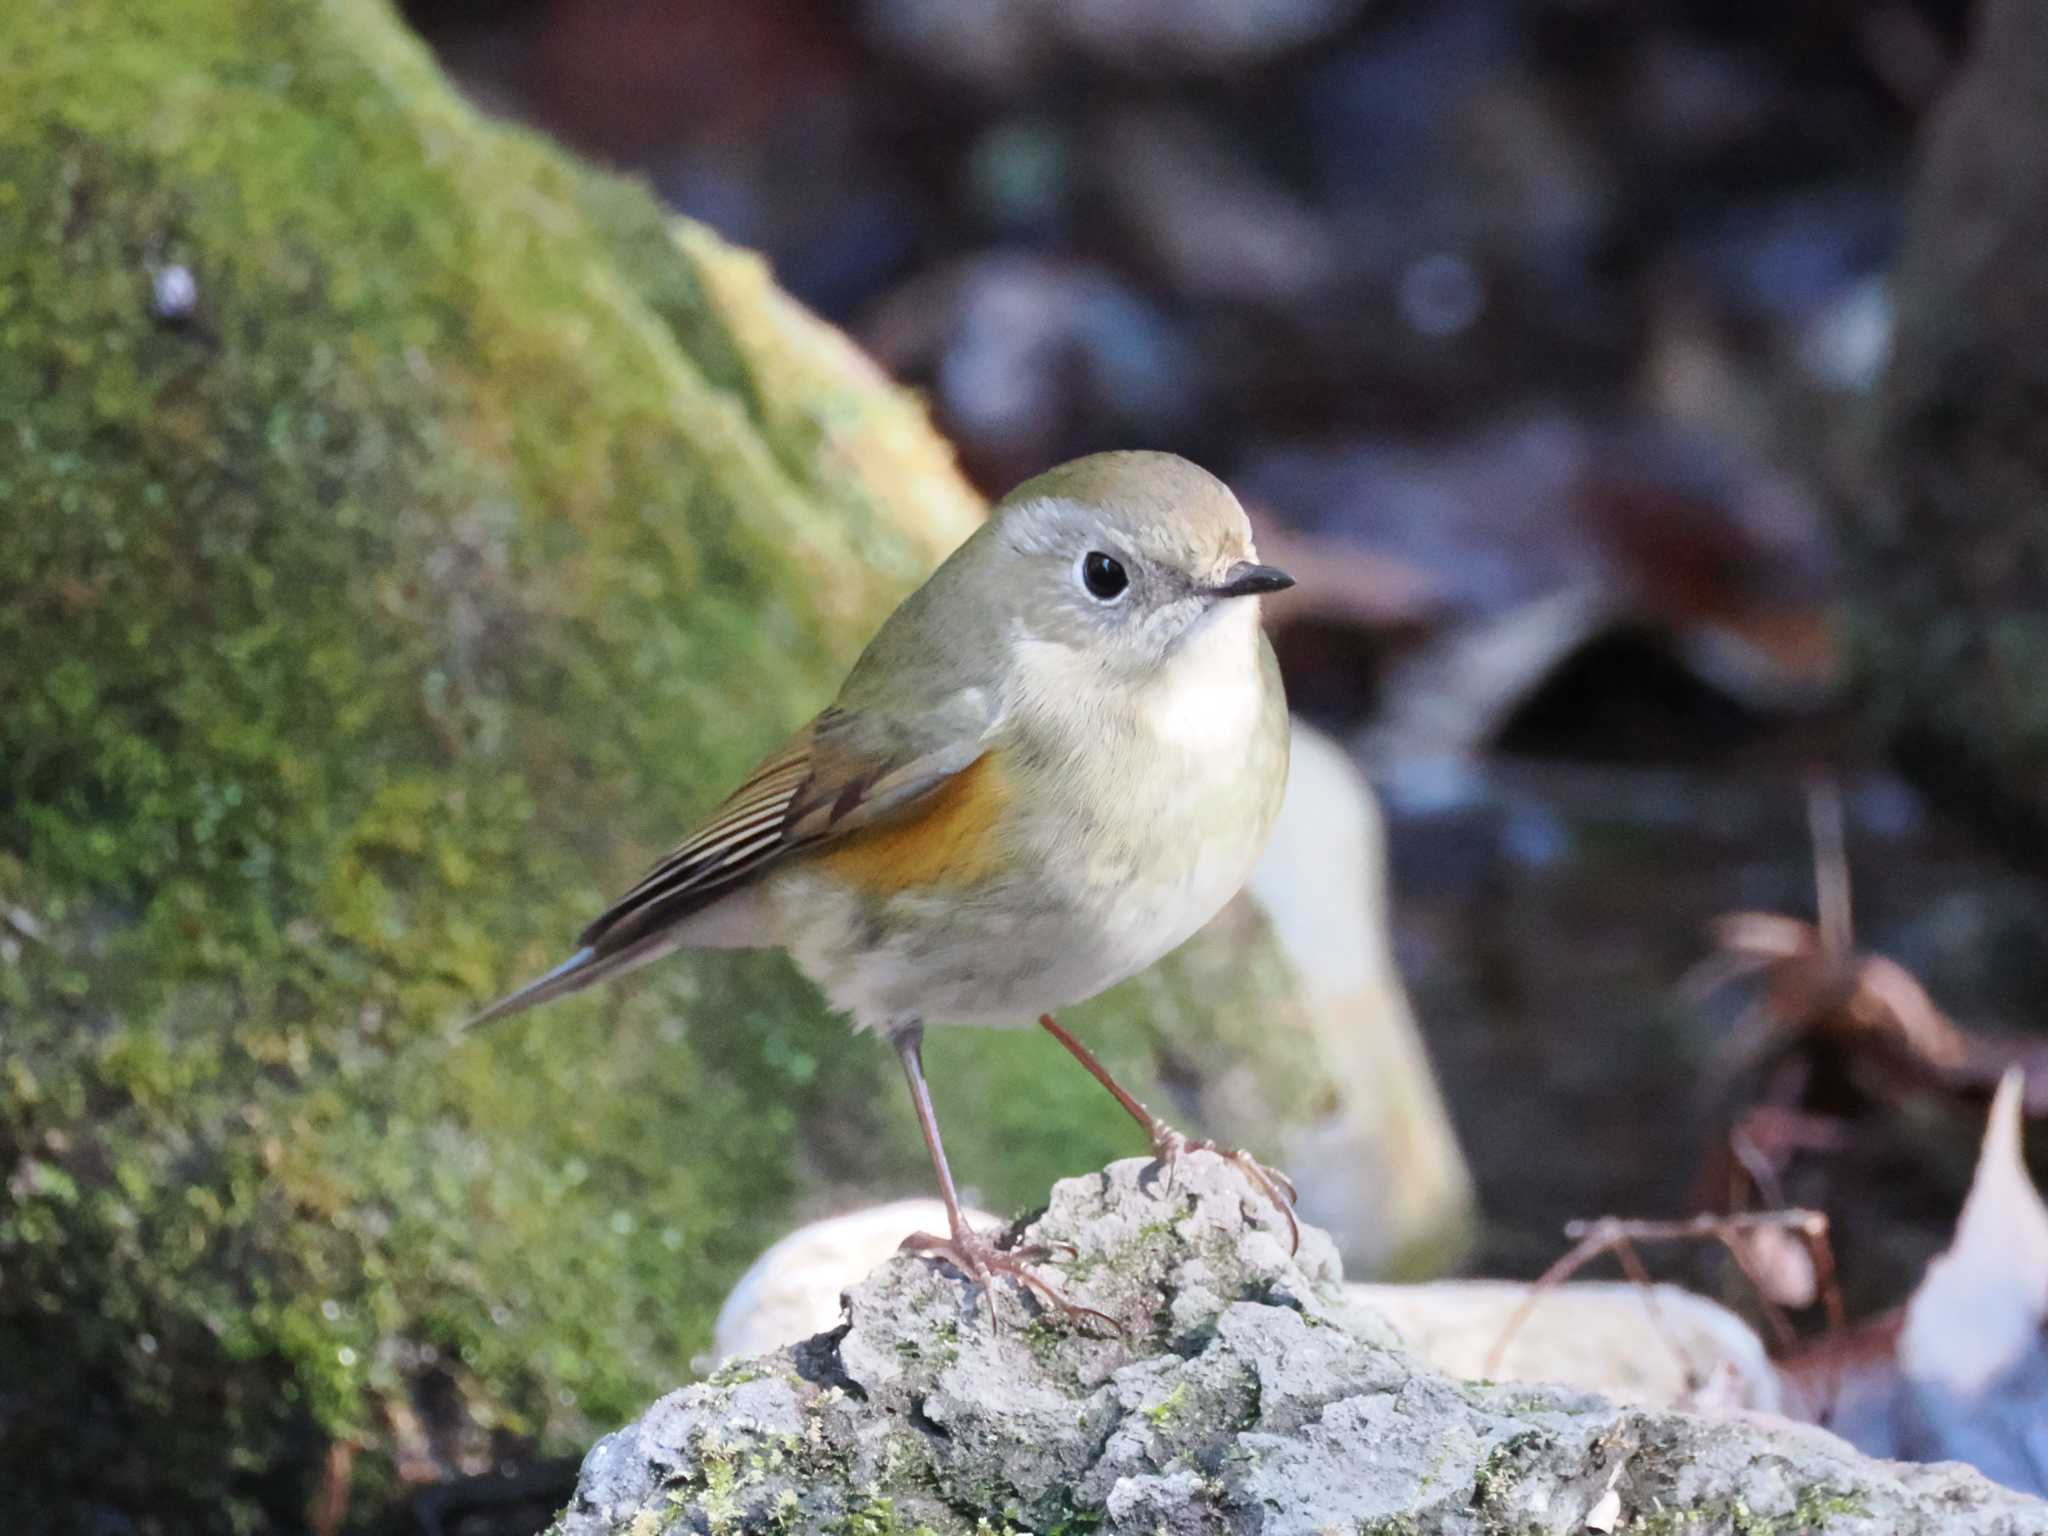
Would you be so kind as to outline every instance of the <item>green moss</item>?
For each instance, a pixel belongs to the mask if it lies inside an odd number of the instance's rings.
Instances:
[[[1738,1536],[1817,1536],[1838,1520],[1862,1518],[1867,1511],[1863,1502],[1852,1495],[1824,1488],[1813,1488],[1804,1493],[1793,1510],[1781,1516],[1757,1516],[1738,1503],[1732,1511]]]
[[[940,1536],[932,1527],[924,1522],[904,1523],[898,1516],[892,1499],[871,1496],[848,1513],[840,1528],[846,1536]]]
[[[1655,1508],[1632,1517],[1624,1528],[1634,1536],[1690,1536],[1709,1531],[1732,1531],[1737,1536],[1822,1536],[1840,1520],[1865,1519],[1868,1510],[1861,1500],[1840,1490],[1818,1487],[1804,1491],[1793,1509],[1780,1515],[1758,1515],[1739,1500],[1721,1501],[1684,1509]]]
[[[357,1444],[351,1519],[371,1520],[405,1456],[572,1450],[683,1377],[732,1278],[785,1224],[802,1180],[922,1190],[928,1176],[886,1052],[851,1038],[777,956],[704,956],[439,1051],[431,1043],[479,1001],[557,958],[567,937],[781,733],[817,708],[887,608],[970,526],[979,508],[914,402],[776,292],[761,265],[528,135],[479,122],[378,0],[19,0],[0,15],[0,635],[0,1030],[1,1356],[11,1363],[9,1455],[42,1507],[125,1510],[145,1532],[295,1524],[334,1438]],[[1014,1203],[1140,1142],[1049,1040],[975,1032],[932,1041],[932,1074],[958,1167],[988,1200]],[[1309,1039],[1268,941],[1240,927],[1075,1016],[1109,1061],[1155,1094],[1164,1039],[1203,1065],[1231,1061],[1246,1031]],[[1282,1109],[1320,1102],[1316,1074],[1253,1065]],[[197,286],[189,314],[158,314],[153,282],[176,266]]]
[[[1539,1431],[1525,1431],[1507,1437],[1489,1449],[1475,1470],[1473,1499],[1483,1518],[1492,1519],[1506,1502],[1520,1476],[1517,1464],[1524,1453],[1542,1444],[1544,1437]]]
[[[328,1438],[363,1440],[356,1509],[373,1508],[397,1423],[433,1383],[470,1445],[501,1434],[573,1446],[679,1376],[735,1271],[780,1229],[793,1182],[803,1061],[844,1043],[787,968],[753,958],[668,973],[632,995],[567,1007],[451,1052],[391,1059],[551,953],[696,808],[822,699],[887,606],[972,523],[976,504],[915,409],[761,282],[756,265],[693,231],[680,243],[647,197],[472,117],[379,4],[169,4],[143,12],[108,2],[10,6],[0,28],[10,78],[0,114],[0,654],[26,661],[0,670],[0,903],[37,935],[0,967],[0,1156],[21,1196],[0,1213],[0,1354],[42,1381],[8,1429],[41,1494],[233,1528],[299,1509]],[[154,273],[189,271],[198,303],[182,321],[153,311]],[[767,431],[802,416],[802,441]]]
[[[1057,1322],[1047,1315],[1033,1314],[1022,1329],[1022,1337],[1033,1356],[1041,1365],[1050,1366],[1057,1360],[1068,1341],[1068,1327],[1063,1319]]]
[[[1156,1402],[1143,1408],[1141,1412],[1146,1421],[1155,1427],[1162,1427],[1170,1423],[1184,1405],[1187,1383],[1183,1380],[1176,1383],[1169,1393]]]
[[[749,1359],[733,1362],[714,1371],[705,1379],[709,1385],[728,1388],[764,1378],[771,1374],[771,1368],[759,1360]]]

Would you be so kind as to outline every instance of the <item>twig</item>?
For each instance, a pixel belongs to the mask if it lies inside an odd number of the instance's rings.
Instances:
[[[1650,1280],[1632,1246],[1640,1242],[1687,1241],[1712,1238],[1723,1244],[1772,1312],[1774,1325],[1783,1327],[1789,1341],[1790,1329],[1749,1267],[1736,1238],[1761,1230],[1790,1231],[1805,1239],[1818,1276],[1825,1276],[1824,1290],[1831,1330],[1838,1327],[1842,1309],[1828,1237],[1827,1217],[1816,1210],[1798,1209],[1734,1214],[1705,1213],[1680,1220],[1633,1220],[1611,1216],[1568,1223],[1564,1230],[1574,1245],[1536,1280],[1489,1353],[1483,1370],[1488,1377],[1497,1374],[1510,1342],[1544,1296],[1603,1253],[1614,1252],[1629,1278],[1644,1288],[1652,1316],[1657,1316]],[[1660,1318],[1660,1330],[1679,1357],[1689,1380],[1693,1374],[1690,1362]]]
[[[336,1536],[348,1516],[353,1467],[358,1447],[352,1440],[337,1438],[329,1442],[322,1464],[320,1477],[307,1511],[307,1522],[314,1536]]]
[[[1817,775],[1808,784],[1808,816],[1814,852],[1818,928],[1822,958],[1832,968],[1848,968],[1853,956],[1853,926],[1850,871],[1847,857],[1843,809],[1839,786],[1832,777]]]

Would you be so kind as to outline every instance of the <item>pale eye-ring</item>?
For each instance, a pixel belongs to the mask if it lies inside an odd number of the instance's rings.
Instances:
[[[1129,587],[1129,577],[1123,565],[1113,557],[1101,551],[1090,551],[1083,558],[1081,565],[1081,578],[1084,586],[1091,596],[1103,603],[1115,602]]]

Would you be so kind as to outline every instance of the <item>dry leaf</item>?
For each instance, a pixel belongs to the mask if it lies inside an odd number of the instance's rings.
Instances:
[[[2024,1164],[2022,1139],[2024,1080],[2016,1069],[2007,1073],[1995,1095],[1976,1173],[1949,1250],[1934,1260],[1904,1312],[1895,1353],[1849,1361],[1839,1348],[1805,1362],[1788,1362],[1789,1374],[1810,1390],[1830,1375],[1837,1390],[1821,1394],[1827,1425],[1869,1454],[1919,1461],[1964,1460],[2000,1483],[2036,1494],[2048,1493],[2048,1347],[2042,1331],[2048,1320],[2048,1211]],[[1873,1345],[1884,1341],[1880,1325],[1866,1330]]]
[[[2043,1320],[2048,1317],[2048,1208],[2029,1176],[2021,1147],[2023,1079],[2017,1070],[2006,1073],[1994,1099],[1978,1165],[1951,1247],[1931,1263],[1908,1308],[1899,1346],[1900,1367],[1909,1380],[1969,1398],[1982,1397],[2018,1364],[2040,1349]]]
[[[1607,1536],[1614,1531],[1620,1515],[1621,1501],[1618,1493],[1611,1485],[1587,1514],[1584,1524],[1586,1530]]]

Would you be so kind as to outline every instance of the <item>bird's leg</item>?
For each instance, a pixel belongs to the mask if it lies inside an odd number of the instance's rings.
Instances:
[[[1266,1197],[1285,1218],[1290,1230],[1290,1252],[1299,1251],[1299,1225],[1292,1210],[1298,1194],[1286,1174],[1261,1164],[1247,1152],[1204,1139],[1192,1139],[1151,1112],[1148,1107],[1120,1085],[1092,1053],[1049,1014],[1043,1014],[1039,1022],[1123,1107],[1149,1136],[1155,1157],[1165,1169],[1167,1191],[1171,1189],[1175,1166],[1181,1155],[1190,1150],[1208,1150],[1236,1166],[1251,1185]]]
[[[1007,1274],[1073,1321],[1096,1320],[1121,1333],[1121,1325],[1107,1314],[1069,1301],[1027,1267],[1028,1262],[1046,1258],[1048,1250],[1035,1248],[1013,1251],[1000,1250],[988,1236],[975,1232],[964,1216],[939,1133],[921,1062],[921,1025],[897,1030],[893,1039],[902,1064],[925,1143],[935,1169],[951,1228],[948,1236],[914,1232],[899,1245],[905,1250],[949,1261],[986,1296],[992,1328],[998,1327],[993,1281],[998,1274]]]

